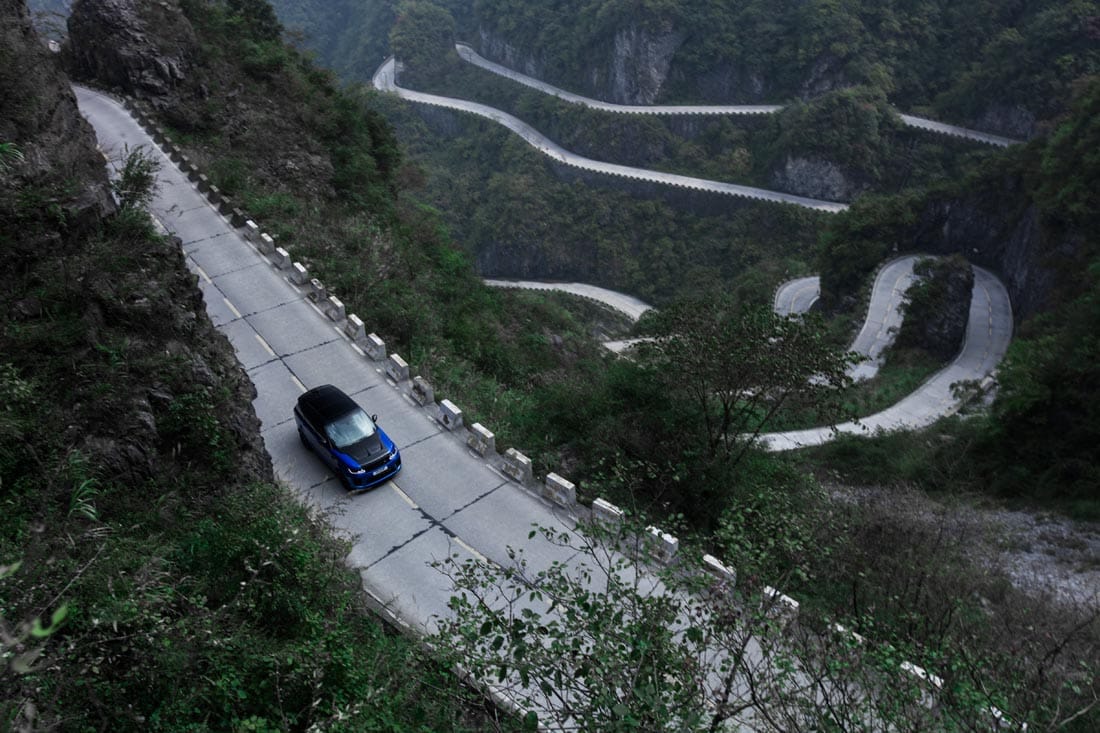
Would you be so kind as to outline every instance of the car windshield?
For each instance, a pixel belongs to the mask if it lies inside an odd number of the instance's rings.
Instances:
[[[325,431],[337,448],[346,448],[374,435],[376,431],[375,425],[368,415],[362,410],[355,410],[326,425]]]

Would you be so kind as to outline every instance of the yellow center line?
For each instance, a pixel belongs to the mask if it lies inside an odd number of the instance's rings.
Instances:
[[[234,315],[238,318],[242,318],[242,315],[236,308],[228,299],[223,297],[224,302]]]
[[[274,357],[275,353],[271,346],[267,343],[265,339],[257,333],[253,333],[255,337],[260,344],[270,356]]]

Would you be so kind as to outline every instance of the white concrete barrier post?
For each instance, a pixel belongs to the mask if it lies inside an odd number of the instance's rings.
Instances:
[[[445,399],[440,402],[440,412],[439,421],[450,430],[455,430],[463,427],[463,414],[462,410],[449,400]]]
[[[484,426],[479,423],[475,423],[471,426],[467,441],[467,446],[484,458],[488,454],[495,452],[495,435]]]
[[[253,220],[246,220],[243,226],[244,230],[244,235],[247,241],[255,243],[259,240],[260,232],[258,225]]]
[[[386,346],[384,341],[375,333],[370,333],[366,338],[366,343],[364,347],[367,356],[373,360],[378,361],[382,360],[386,358]]]
[[[271,255],[272,262],[277,268],[281,270],[289,268],[292,264],[292,260],[288,251],[281,247],[277,247]]]
[[[256,243],[258,249],[262,254],[269,255],[273,253],[276,248],[276,244],[273,238],[268,233],[261,233]]]
[[[361,319],[355,314],[350,314],[347,319],[344,331],[348,338],[357,343],[364,340],[366,336],[365,326]]]
[[[575,484],[555,473],[551,472],[546,477],[544,481],[543,492],[543,496],[558,505],[567,508],[573,508],[576,504],[576,489]]]
[[[397,354],[391,354],[384,364],[384,370],[388,377],[397,383],[408,380],[409,376],[409,368],[407,363]]]
[[[300,286],[309,281],[309,275],[307,270],[299,261],[292,264],[288,278],[292,284]]]
[[[728,593],[733,591],[736,585],[736,581],[737,575],[734,569],[727,566],[714,556],[706,553],[703,558],[704,569],[713,577],[718,581],[716,590]]]
[[[622,524],[625,516],[623,510],[607,501],[601,498],[597,498],[592,505],[592,518],[597,522],[609,526]]]
[[[766,586],[764,590],[763,599],[767,616],[773,619],[778,619],[784,627],[789,625],[797,620],[799,609],[799,602],[770,586]]]
[[[327,298],[327,291],[324,285],[316,277],[309,280],[309,288],[308,297],[316,303],[321,303]]]
[[[346,307],[338,297],[330,294],[324,306],[324,311],[329,319],[337,323],[341,322],[346,317]]]
[[[413,379],[412,392],[412,397],[422,406],[433,403],[434,401],[434,388],[423,377],[418,375]]]
[[[509,448],[504,455],[505,461],[503,468],[504,473],[514,480],[521,484],[526,485],[533,482],[533,471],[531,459],[519,452],[514,448]]]
[[[648,534],[650,542],[650,546],[654,553],[654,556],[659,562],[666,563],[670,562],[678,551],[679,542],[676,537],[654,526],[649,526],[646,530]]]

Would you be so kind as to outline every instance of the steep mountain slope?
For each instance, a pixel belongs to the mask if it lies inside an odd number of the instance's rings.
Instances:
[[[946,1],[873,3],[859,0],[715,3],[710,0],[682,0],[640,3],[629,0],[570,0],[552,3],[531,3],[520,0],[449,0],[438,4],[454,14],[460,35],[493,60],[578,91],[617,102],[696,101],[748,103],[806,98],[846,86],[866,84],[879,88],[908,110],[925,104],[940,117],[969,126],[1018,137],[1035,134],[1038,122],[1064,110],[1067,88],[1074,78],[1100,69],[1098,9],[1094,0],[1030,3],[987,1],[962,5]],[[363,79],[384,52],[395,3],[390,1],[302,3],[278,0],[273,4],[292,26],[301,23],[311,44],[340,70]],[[314,24],[317,14],[302,8],[339,8],[342,24]]]
[[[274,482],[251,402],[254,390],[229,343],[210,325],[194,275],[186,269],[179,242],[158,236],[138,204],[151,171],[139,156],[113,161],[129,168],[113,198],[104,160],[56,61],[33,32],[23,0],[0,0],[0,244],[8,268],[0,290],[0,599],[0,728],[7,730],[304,730],[314,725],[364,730],[394,727],[459,730],[481,727],[487,715],[474,695],[405,640],[390,635],[363,607],[358,580],[341,562],[346,549]],[[182,28],[176,3],[87,2],[121,20],[159,12],[158,23],[176,17],[175,27],[118,25],[104,52],[135,62],[125,69],[148,83],[145,49],[172,46]]]

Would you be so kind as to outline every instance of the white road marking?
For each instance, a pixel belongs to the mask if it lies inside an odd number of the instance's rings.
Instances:
[[[308,391],[305,385],[295,376],[291,375],[293,382],[299,387],[300,391],[304,393],[304,392]]]
[[[243,318],[242,314],[238,310],[227,298],[223,297],[223,300],[226,305],[235,316],[237,318]]]
[[[412,509],[419,509],[418,505],[414,502],[410,496],[406,493],[395,483],[391,481],[390,486]]]
[[[274,357],[276,355],[273,349],[264,338],[257,333],[253,333],[255,337],[260,344],[270,356]]]
[[[463,548],[481,562],[488,563],[489,561],[487,557],[483,555],[466,542],[456,536],[453,539],[454,542]]]
[[[200,275],[208,284],[212,284],[212,280],[208,274],[204,270],[201,266],[195,264],[194,266],[197,271]]]

